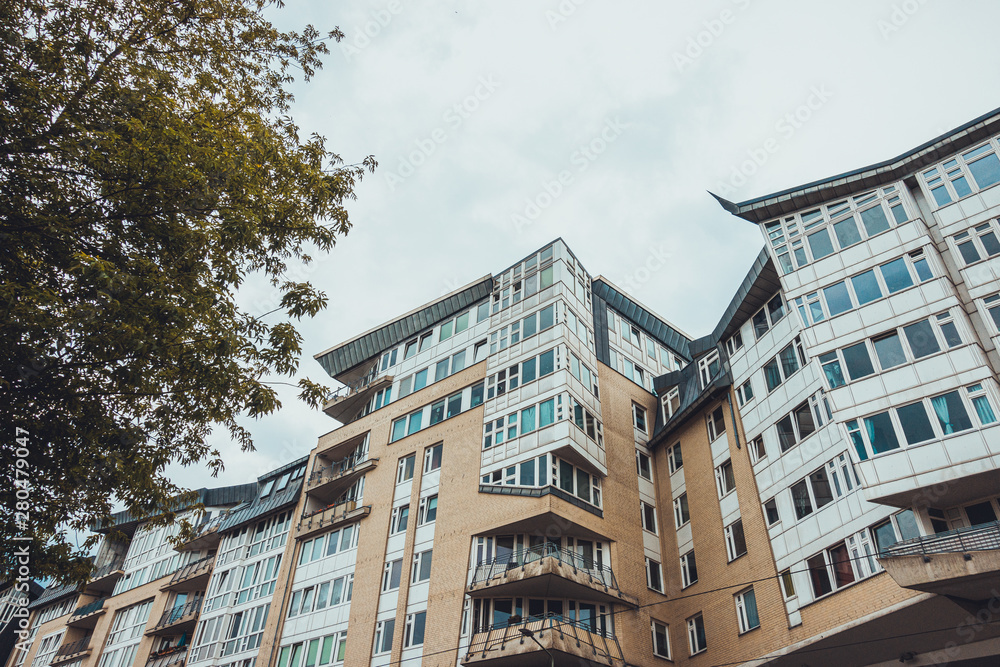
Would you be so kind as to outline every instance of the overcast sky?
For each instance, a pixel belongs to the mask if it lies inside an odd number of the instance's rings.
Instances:
[[[329,295],[329,308],[299,327],[305,338],[301,375],[331,382],[312,355],[481,277],[502,270],[558,236],[563,238],[593,276],[604,275],[693,337],[710,333],[763,244],[757,228],[724,212],[706,191],[710,189],[738,202],[887,159],[1000,106],[1000,41],[996,36],[1000,7],[996,0],[841,0],[832,3],[755,0],[621,3],[563,0],[485,2],[288,0],[273,18],[282,29],[312,24],[324,32],[339,25],[347,39],[332,46],[323,70],[307,85],[296,84],[293,115],[304,133],[318,132],[348,164],[373,153],[380,167],[365,179],[349,209],[354,228],[332,252],[301,273]],[[241,454],[221,430],[212,442],[223,451],[228,469],[214,481],[202,469],[171,470],[188,487],[243,483],[308,452],[337,422],[300,404],[291,389],[281,392],[285,408],[264,420],[249,422],[258,451]],[[253,313],[272,309],[275,293],[256,282],[243,291],[243,305]]]

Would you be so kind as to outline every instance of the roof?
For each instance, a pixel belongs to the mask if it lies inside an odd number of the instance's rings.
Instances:
[[[831,177],[739,203],[730,202],[713,194],[726,211],[754,223],[759,223],[837,198],[878,187],[901,179],[937,162],[950,155],[981,142],[1000,131],[1000,107],[894,158]]]
[[[29,610],[33,610],[53,603],[74,595],[78,593],[77,584],[73,583],[49,586],[42,592],[40,596],[28,605]]]
[[[212,488],[201,488],[194,492],[198,495],[192,502],[184,506],[185,508],[195,504],[200,504],[211,507],[218,507],[233,506],[255,498],[259,485],[255,482],[245,484]],[[93,528],[97,532],[106,532],[113,528],[125,531],[136,528],[139,523],[152,517],[138,517],[127,511],[122,511],[112,515],[109,521],[99,528]]]
[[[761,250],[711,335],[716,345],[730,336],[747,321],[775,294],[781,289],[780,281],[774,264],[766,247]]]
[[[493,283],[493,276],[488,276],[390,322],[380,326],[356,338],[314,356],[331,377],[336,377],[404,342],[420,332],[470,307],[491,295]]]
[[[610,366],[607,318],[607,305],[622,314],[650,336],[681,356],[688,361],[692,360],[689,348],[690,339],[682,333],[611,284],[601,277],[592,281],[592,301],[595,320],[595,334],[598,360]]]
[[[267,515],[289,507],[294,507],[298,502],[305,476],[291,482],[283,490],[269,494],[267,498],[261,499],[255,494],[253,499],[245,506],[237,508],[224,518],[219,526],[220,534],[243,526]],[[309,457],[305,456],[264,475],[258,479],[262,483],[297,467],[306,465]]]
[[[653,447],[686,422],[708,404],[716,400],[722,392],[728,388],[732,382],[727,363],[720,364],[720,369],[705,388],[701,389],[697,364],[692,363],[680,370],[669,373],[654,379],[654,387],[658,395],[662,396],[672,387],[677,386],[679,390],[680,405],[668,422],[664,422],[662,410],[658,409],[653,434],[648,446]]]

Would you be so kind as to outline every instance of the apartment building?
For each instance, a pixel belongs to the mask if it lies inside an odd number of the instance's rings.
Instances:
[[[604,278],[592,276],[561,238],[495,274],[490,274],[315,356],[341,387],[323,408],[338,423],[309,454],[242,486],[201,492],[208,513],[196,538],[174,548],[166,530],[121,517],[101,548],[93,581],[85,587],[48,588],[32,605],[31,636],[7,663],[10,667],[74,666],[321,667],[348,665],[695,665],[995,665],[1000,655],[1000,384],[1000,241],[1000,109],[885,163],[739,204],[719,200],[737,224],[758,224],[766,244],[710,335],[694,339]]]

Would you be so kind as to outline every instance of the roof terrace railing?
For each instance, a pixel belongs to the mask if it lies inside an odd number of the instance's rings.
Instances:
[[[89,646],[92,636],[89,634],[83,638],[74,642],[60,646],[52,658],[57,659],[64,656],[70,656],[85,651]]]
[[[73,612],[72,617],[84,616],[97,611],[103,608],[107,598],[101,598],[82,607],[78,608]]]
[[[368,451],[356,451],[343,459],[334,462],[329,465],[316,468],[309,476],[308,483],[311,484],[325,478],[333,478],[347,473],[369,460],[378,462],[377,458],[368,457]]]
[[[469,646],[466,660],[487,656],[489,652],[506,650],[508,644],[518,644],[524,640],[522,629],[530,630],[532,634],[542,637],[543,633],[552,632],[565,641],[566,644],[606,663],[624,663],[623,653],[617,639],[611,632],[599,627],[595,619],[590,623],[577,620],[572,620],[556,615],[549,615],[541,618],[531,617],[523,621],[515,616],[508,622],[477,629]]]

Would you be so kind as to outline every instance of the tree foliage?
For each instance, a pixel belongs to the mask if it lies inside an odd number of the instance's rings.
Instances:
[[[253,448],[250,434],[236,420],[273,413],[281,405],[269,377],[296,371],[302,340],[290,320],[313,315],[327,304],[325,295],[314,287],[288,278],[288,262],[311,261],[310,250],[328,251],[351,226],[344,206],[373,159],[345,167],[320,136],[301,137],[289,114],[293,74],[309,79],[320,66],[326,40],[342,38],[338,30],[323,35],[310,25],[301,32],[280,32],[265,16],[281,3],[250,0],[10,0],[0,3],[0,251],[0,416],[10,431],[4,446],[2,531],[5,578],[16,573],[15,535],[32,537],[32,575],[81,578],[89,566],[64,534],[107,519],[116,500],[136,516],[153,516],[181,489],[163,475],[168,463],[206,464],[217,473],[224,463],[205,441],[213,427],[225,428],[245,450]],[[237,305],[236,291],[251,274],[264,274],[281,294],[280,314],[258,317]],[[323,387],[301,379],[301,396],[314,404],[322,399]],[[27,474],[18,475],[15,434],[27,451]],[[24,514],[14,514],[18,483],[27,499]]]

